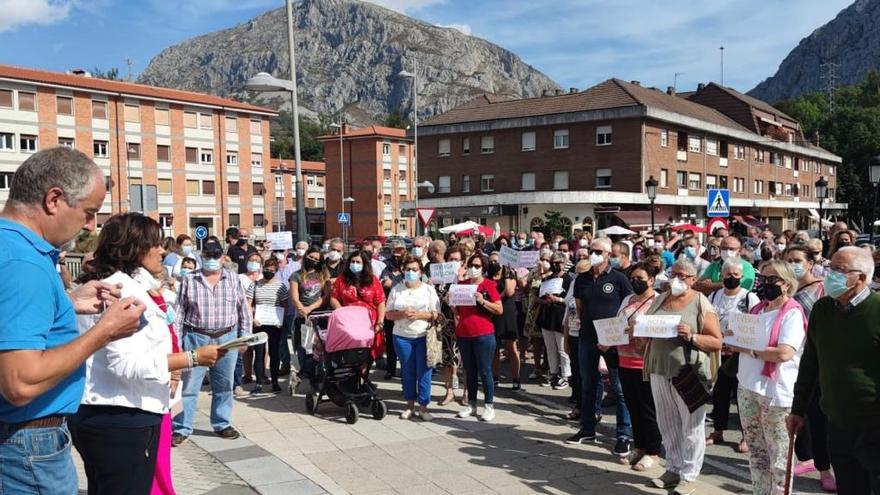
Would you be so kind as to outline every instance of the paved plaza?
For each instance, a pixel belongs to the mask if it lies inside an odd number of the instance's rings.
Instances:
[[[292,495],[343,494],[554,494],[599,493],[606,495],[639,493],[652,494],[668,493],[645,485],[650,478],[663,472],[659,467],[648,473],[637,473],[620,464],[610,453],[613,438],[600,436],[598,444],[577,446],[565,444],[564,439],[575,431],[575,424],[564,419],[569,391],[558,391],[528,383],[516,396],[503,384],[496,399],[497,419],[491,423],[453,417],[460,406],[456,403],[441,408],[432,403],[434,422],[402,421],[397,417],[403,406],[399,381],[377,381],[390,412],[383,421],[375,421],[367,412],[355,425],[346,424],[342,410],[331,403],[321,404],[317,416],[306,414],[303,395],[266,395],[238,399],[232,416],[243,437],[232,442],[212,435],[208,419],[210,396],[206,390],[201,396],[195,434],[180,447],[173,449],[174,483],[179,494],[277,494]],[[749,493],[747,456],[734,453],[732,446],[740,434],[727,432],[728,445],[710,447],[700,481],[700,494]],[[798,493],[822,493],[815,478],[797,479],[795,486]],[[613,436],[613,414],[606,414],[599,432]],[[434,381],[434,399],[443,393],[438,381]],[[81,474],[80,487],[85,489],[85,479]]]

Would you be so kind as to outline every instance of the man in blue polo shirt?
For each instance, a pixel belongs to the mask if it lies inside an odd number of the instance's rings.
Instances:
[[[63,147],[37,152],[26,160],[14,174],[7,202],[0,218],[0,264],[4,269],[4,276],[0,278],[0,440],[0,484],[4,493],[32,493],[75,494],[77,490],[76,474],[70,453],[70,437],[65,417],[76,412],[83,395],[84,362],[90,355],[113,340],[132,335],[146,306],[131,298],[114,302],[119,290],[99,282],[86,284],[68,296],[55,269],[60,246],[73,239],[81,229],[94,230],[96,214],[102,205],[106,192],[102,171],[83,153]],[[75,313],[96,313],[103,310],[105,314],[91,330],[79,336]]]
[[[581,322],[581,328],[578,351],[582,386],[582,397],[581,426],[579,431],[565,441],[569,443],[587,443],[595,440],[597,419],[591,406],[596,402],[600,377],[598,367],[600,354],[597,347],[598,339],[593,321],[616,316],[623,299],[633,292],[629,281],[623,273],[613,269],[608,261],[613,247],[608,238],[597,238],[590,244],[590,256],[591,270],[580,274],[575,281],[574,294]],[[617,444],[614,451],[620,455],[625,455],[630,447],[632,434],[628,411],[623,400],[619,400],[617,406]]]

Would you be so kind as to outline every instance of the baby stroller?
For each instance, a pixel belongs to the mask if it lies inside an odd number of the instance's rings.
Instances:
[[[369,374],[373,361],[371,354],[371,347],[374,336],[369,314],[366,308],[355,306],[350,306],[335,309],[331,315],[325,332],[318,327],[312,351],[313,358],[317,363],[316,371],[310,381],[313,392],[305,396],[307,413],[315,415],[321,402],[332,402],[338,406],[345,408],[345,419],[350,424],[355,424],[359,418],[359,406],[363,408],[369,407],[373,417],[378,420],[383,419],[387,412],[387,405],[377,397],[377,387],[369,380]],[[326,315],[315,315],[315,318],[326,318]]]

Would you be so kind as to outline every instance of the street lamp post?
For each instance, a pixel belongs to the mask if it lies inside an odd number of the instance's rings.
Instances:
[[[350,226],[352,220],[353,208],[352,204],[349,209],[350,213],[349,219],[349,223],[343,224],[343,241],[346,254],[348,254],[348,230]],[[342,200],[344,206],[344,203],[354,203],[355,199],[352,197],[346,197]]]
[[[828,196],[828,183],[824,176],[820,176],[819,180],[816,181],[814,185],[817,198],[819,201],[819,236],[820,240],[824,240],[823,228],[822,223],[824,215],[823,214],[824,201]]]
[[[340,203],[341,213],[345,214],[345,203],[346,201],[344,183],[344,147],[343,142],[344,120],[340,117],[340,123],[330,123],[330,128],[338,128],[339,132],[340,158]],[[343,242],[347,250],[347,238],[348,222],[341,225]]]
[[[655,228],[655,208],[654,206],[656,198],[656,187],[658,186],[658,182],[651,175],[645,183],[646,191],[650,202],[651,214],[651,231],[653,235]]]
[[[420,221],[418,217],[419,199],[418,164],[418,70],[418,63],[416,58],[413,62],[413,72],[411,73],[405,70],[401,71],[398,75],[399,78],[411,78],[413,82],[413,105],[414,125],[413,162],[413,184],[415,185],[414,196],[414,202],[416,221],[416,235],[420,234]]]
[[[872,246],[874,242],[874,224],[877,220],[877,211],[876,211],[878,191],[878,184],[880,184],[880,155],[873,157],[869,163],[868,172],[869,170],[869,178],[872,185],[873,198],[871,206],[872,216],[870,227],[870,239]]]

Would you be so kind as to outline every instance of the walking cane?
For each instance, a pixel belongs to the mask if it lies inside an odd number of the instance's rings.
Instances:
[[[784,495],[791,495],[792,491],[793,475],[793,463],[795,439],[795,435],[789,433],[789,441],[786,459],[786,466],[784,488]]]

